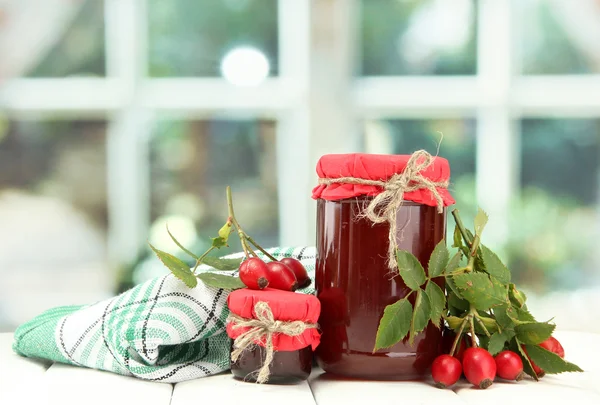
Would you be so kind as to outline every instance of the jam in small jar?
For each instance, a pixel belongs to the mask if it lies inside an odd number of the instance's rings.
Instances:
[[[227,299],[230,312],[227,325],[227,334],[233,339],[231,367],[232,374],[238,379],[250,382],[281,384],[296,383],[307,379],[310,375],[313,363],[313,352],[320,343],[320,334],[316,327],[320,311],[320,303],[316,296],[267,288],[263,290],[253,290],[245,288],[231,292]]]
[[[407,166],[413,163],[410,155],[343,154],[322,156],[317,167],[320,183],[313,191],[313,196],[317,201],[317,254],[315,272],[315,286],[322,308],[319,323],[322,333],[321,343],[316,352],[317,362],[324,371],[343,376],[373,380],[421,380],[435,358],[440,353],[441,331],[430,322],[423,332],[416,334],[413,346],[405,339],[390,347],[373,352],[379,323],[385,307],[407,296],[411,291],[398,275],[397,270],[388,266],[388,250],[390,237],[395,238],[396,249],[405,250],[415,255],[425,269],[434,247],[446,236],[446,206],[455,203],[445,186],[435,188],[437,196],[428,189],[415,187],[420,176],[436,184],[447,184],[451,170],[446,159],[428,156],[431,164],[412,167],[410,172],[415,181],[400,178]],[[390,222],[375,223],[365,216],[365,210],[379,194],[399,184],[409,185],[409,191],[400,194],[400,204],[395,204],[396,235],[390,236]],[[434,281],[443,289],[445,280],[439,278]],[[413,306],[415,293],[408,298]],[[390,179],[397,184],[388,187]]]

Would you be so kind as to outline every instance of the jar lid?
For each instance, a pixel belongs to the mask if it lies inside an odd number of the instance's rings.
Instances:
[[[316,325],[321,311],[320,301],[313,295],[267,288],[262,290],[255,290],[243,288],[231,292],[227,299],[228,306],[231,313],[245,319],[258,319],[254,306],[260,302],[268,304],[274,320],[287,322],[300,321],[310,325]],[[293,351],[301,349],[310,345],[314,351],[320,342],[320,332],[314,327],[307,327],[300,335],[292,336],[277,332],[273,334],[273,343],[275,351]],[[235,339],[249,330],[249,327],[240,327],[234,328],[232,322],[227,323],[227,332],[229,337]],[[254,342],[264,347],[266,342],[262,339]]]
[[[333,154],[323,155],[318,161],[316,169],[319,179],[335,179],[345,177],[350,177],[358,179],[381,181],[386,181],[396,174],[403,173],[412,155],[393,155],[353,153],[351,154]],[[380,194],[384,188],[378,185],[339,183],[328,184],[319,184],[313,190],[312,199],[338,200],[361,196],[374,196]],[[448,161],[441,157],[433,157],[431,164],[419,172],[421,176],[436,183],[447,182],[450,178],[450,167]],[[416,190],[404,192],[404,200],[431,206],[436,206],[437,202],[431,191],[425,188],[421,188]],[[453,205],[455,201],[448,190],[441,186],[436,188],[445,206]]]

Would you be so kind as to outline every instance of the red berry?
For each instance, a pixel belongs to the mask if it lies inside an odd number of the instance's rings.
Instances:
[[[513,380],[520,381],[524,377],[523,368],[523,363],[521,359],[518,354],[509,350],[505,350],[498,354],[495,358],[497,373],[498,377],[508,380]]]
[[[289,267],[282,263],[278,261],[274,261],[267,263],[268,273],[269,287],[282,290],[289,291],[294,291],[298,288],[298,283],[293,271]]]
[[[543,342],[539,344],[539,346],[556,354],[563,359],[565,354],[564,349],[560,343],[557,339],[551,336]],[[538,366],[527,356],[532,366],[534,371],[539,379],[545,375],[545,371]],[[522,347],[526,354],[527,353],[525,348],[523,344]]]
[[[474,385],[482,389],[488,388],[492,383],[496,375],[496,363],[490,353],[484,349],[472,347],[467,349],[464,354],[463,361],[463,371],[468,381]]]
[[[433,362],[431,367],[432,377],[435,382],[437,387],[442,388],[448,387],[456,383],[462,374],[462,367],[460,361],[454,357],[447,354],[444,354],[437,357]]]
[[[248,288],[257,290],[266,288],[269,284],[268,274],[269,270],[265,262],[258,258],[250,258],[241,263],[239,270],[239,276],[241,280]]]
[[[548,339],[538,345],[556,354],[562,358],[564,358],[564,349],[560,343],[557,339],[551,336]]]
[[[294,273],[298,282],[298,288],[305,288],[310,285],[311,281],[305,268],[300,261],[294,258],[284,258],[279,261],[288,266]]]

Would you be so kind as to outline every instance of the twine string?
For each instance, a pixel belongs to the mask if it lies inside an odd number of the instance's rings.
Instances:
[[[254,311],[257,319],[247,319],[232,313],[228,316],[228,321],[232,323],[234,329],[241,328],[250,328],[236,338],[233,343],[234,349],[231,354],[231,358],[233,362],[237,361],[240,356],[246,351],[251,349],[258,342],[264,342],[266,354],[256,380],[259,383],[264,383],[268,381],[270,374],[270,366],[273,360],[274,352],[273,335],[277,333],[284,334],[290,336],[298,336],[308,329],[317,328],[317,324],[306,323],[302,321],[285,321],[275,320],[271,309],[267,302],[260,301],[255,304]]]
[[[397,266],[396,256],[397,244],[397,210],[402,205],[405,193],[423,189],[429,190],[436,201],[437,212],[442,214],[444,207],[444,202],[437,188],[447,189],[449,181],[436,182],[423,176],[421,172],[430,166],[436,158],[424,150],[420,150],[413,153],[407,163],[403,172],[395,174],[387,180],[371,180],[352,177],[324,178],[319,178],[319,184],[329,185],[337,183],[346,184],[368,185],[380,187],[384,190],[375,196],[360,215],[369,219],[374,223],[389,222],[389,238],[387,263],[389,269],[394,270]]]

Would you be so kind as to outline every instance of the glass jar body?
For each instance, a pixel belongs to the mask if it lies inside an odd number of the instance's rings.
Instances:
[[[277,384],[291,384],[306,380],[310,374],[313,362],[313,352],[311,346],[306,347],[295,351],[275,351],[273,354],[273,360],[270,366],[270,373],[268,383]],[[252,349],[243,352],[235,362],[231,361],[231,370],[233,375],[238,379],[250,382],[255,382],[259,371],[263,364],[265,356],[265,348],[256,344]]]
[[[425,330],[417,335],[412,346],[405,340],[389,348],[373,352],[378,325],[386,306],[406,297],[411,291],[403,282],[396,272],[389,270],[386,264],[389,228],[387,223],[375,224],[359,215],[364,207],[371,201],[371,197],[360,197],[336,201],[327,201],[320,198],[317,202],[317,253],[315,283],[318,298],[321,302],[321,315],[318,321],[322,332],[321,342],[316,352],[317,362],[322,369],[332,374],[374,380],[408,380],[421,379],[435,358],[440,353],[441,331],[429,322]],[[399,249],[409,251],[416,256],[425,269],[434,247],[446,236],[446,212],[436,213],[438,208],[404,201],[397,211],[397,233],[396,238]],[[443,279],[435,279],[439,286],[444,287]],[[408,300],[414,305],[415,293]]]

